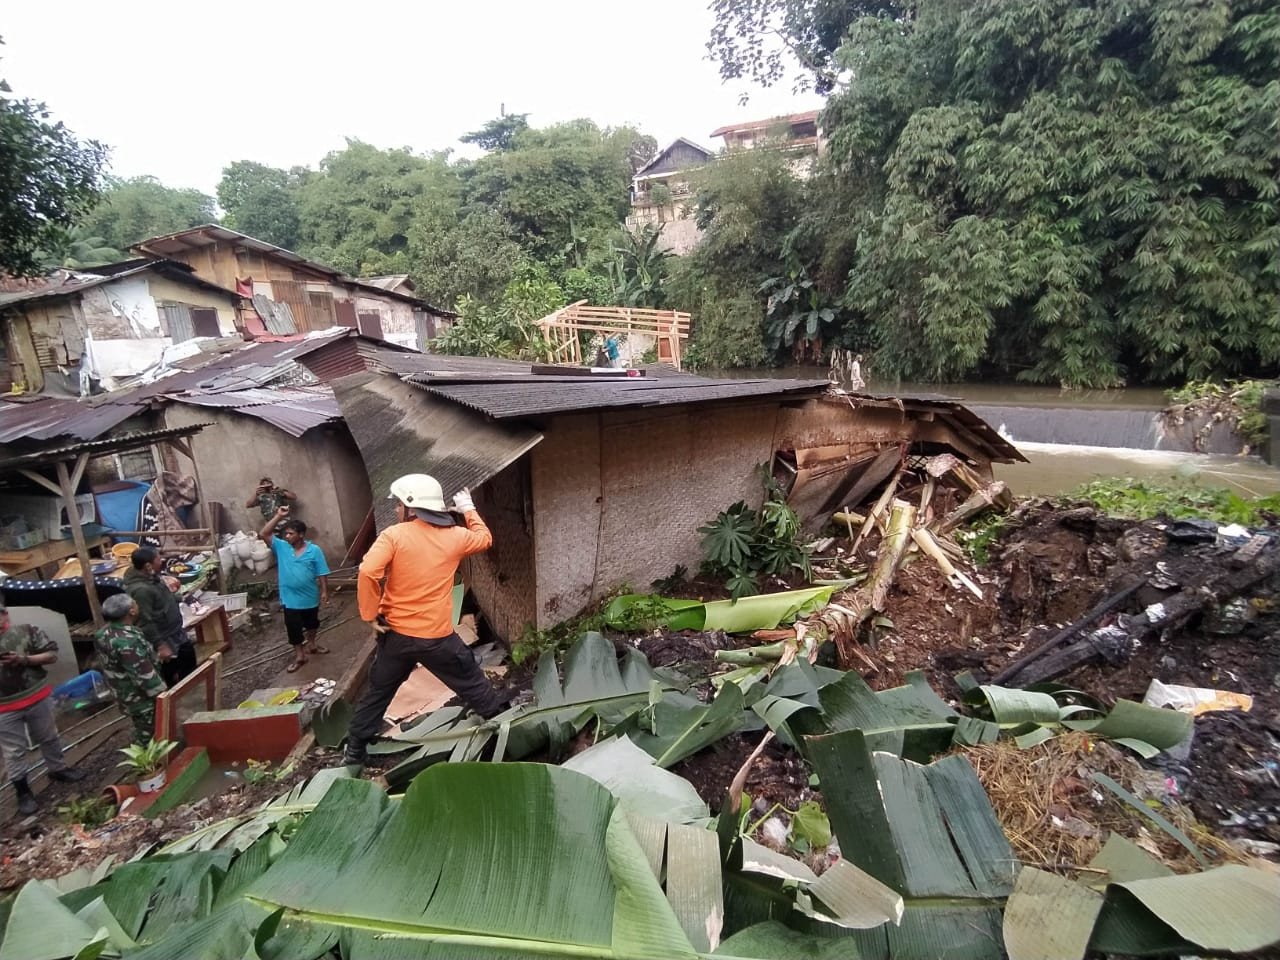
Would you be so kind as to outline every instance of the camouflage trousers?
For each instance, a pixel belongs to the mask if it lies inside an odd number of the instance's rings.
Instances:
[[[144,702],[125,705],[122,709],[127,717],[131,720],[134,730],[134,741],[140,745],[144,745],[153,739],[155,723],[155,700],[148,700]]]

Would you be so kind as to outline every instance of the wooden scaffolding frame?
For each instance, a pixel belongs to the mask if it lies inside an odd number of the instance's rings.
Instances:
[[[691,314],[676,311],[613,306],[592,306],[582,300],[564,307],[537,322],[552,347],[552,362],[583,365],[580,333],[637,334],[655,337],[658,347],[658,360],[681,370],[683,358],[683,343],[690,335]]]

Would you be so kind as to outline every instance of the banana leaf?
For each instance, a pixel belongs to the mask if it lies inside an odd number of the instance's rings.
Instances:
[[[652,732],[636,729],[630,735],[635,744],[653,756],[658,767],[669,767],[741,728],[744,722],[743,695],[739,687],[727,683],[710,705],[684,706],[670,694],[652,707]]]
[[[76,955],[91,944],[107,939],[108,933],[91,924],[61,903],[53,889],[38,881],[32,881],[22,887],[15,898],[0,946],[0,960],[58,960]]]
[[[553,756],[563,755],[569,740],[593,719],[599,720],[603,732],[619,727],[648,705],[654,683],[667,690],[672,686],[661,678],[639,651],[627,651],[620,667],[614,646],[599,633],[587,632],[565,653],[562,684],[552,653],[543,652],[533,679],[535,704],[515,707],[486,722],[452,707],[431,713],[409,729],[392,733],[392,739],[419,745],[415,752],[385,774],[392,790],[402,790],[420,773],[435,762],[475,759],[489,742],[502,735],[502,759],[519,760],[547,746]]]
[[[943,900],[989,900],[1009,894],[1015,858],[969,762],[956,755],[926,766],[885,753],[873,753],[863,732],[855,730],[808,738],[808,756],[822,784],[831,823],[845,858],[908,898],[939,898]]]
[[[1092,950],[1109,953],[1147,954],[1173,948],[1216,953],[1242,953],[1260,950],[1280,943],[1280,877],[1270,872],[1237,865],[1229,865],[1195,874],[1135,880],[1109,885],[1106,895],[1107,899],[1089,944]]]
[[[688,781],[657,766],[653,756],[635,745],[625,736],[602,741],[566,761],[561,768],[578,772],[598,782],[612,793],[629,813],[682,824],[709,817],[708,808]]]
[[[1020,873],[1002,919],[1004,941],[1010,960],[1082,960],[1088,950],[1091,933],[1103,904],[1102,895],[1074,881],[1031,867],[1025,867]]]
[[[536,764],[442,764],[422,773],[398,804],[367,781],[337,782],[267,870],[221,907],[197,896],[184,923],[165,923],[152,906],[142,926],[150,942],[134,955],[146,960],[214,956],[288,955],[304,960],[325,954],[338,942],[354,956],[437,957],[626,957],[634,960],[698,957],[634,836],[622,805],[602,786],[573,771]],[[39,922],[41,950],[25,921],[11,921],[0,957],[46,960],[72,956],[100,934],[61,905],[48,888],[36,883],[21,892],[22,916]],[[682,835],[676,857],[678,902],[697,917],[708,885],[706,858],[684,857],[694,835]],[[186,877],[179,888],[216,886],[222,876],[207,854],[190,854],[149,864]],[[705,953],[718,939],[713,916],[701,916]],[[719,888],[714,834],[702,830],[710,840],[710,876]]]
[[[733,600],[707,602],[666,598],[654,595],[638,594],[618,596],[603,611],[604,622],[617,629],[626,629],[631,626],[639,610],[660,620],[661,624],[671,630],[722,630],[728,633],[739,633],[776,628],[781,624],[809,615],[826,606],[832,595],[849,583],[843,581],[833,584],[771,594],[755,595]]]

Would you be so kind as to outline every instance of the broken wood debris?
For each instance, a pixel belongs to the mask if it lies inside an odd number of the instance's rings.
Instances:
[[[866,626],[883,613],[898,570],[920,556],[933,562],[955,590],[966,590],[981,600],[985,594],[975,580],[957,566],[965,562],[965,551],[947,535],[955,528],[989,510],[1008,510],[1013,501],[1004,482],[983,480],[969,465],[949,454],[901,462],[873,505],[863,513],[855,512],[853,504],[833,514],[833,521],[845,523],[851,538],[850,554],[855,554],[874,524],[882,533],[871,574],[854,591],[841,595],[806,622],[805,628],[835,642],[839,667],[875,673],[876,665],[859,646],[871,638]],[[938,519],[933,508],[942,485],[951,486],[969,494],[960,506]],[[918,493],[918,505],[904,498]],[[855,535],[854,523],[861,523]]]

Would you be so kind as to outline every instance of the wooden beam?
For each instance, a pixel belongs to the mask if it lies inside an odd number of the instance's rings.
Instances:
[[[72,473],[71,482],[73,492],[78,489],[90,458],[88,452],[80,454],[76,461],[75,467]]]
[[[100,627],[105,624],[87,546],[79,519],[75,501],[75,490],[65,461],[59,461],[56,465],[64,505],[66,509],[76,550],[76,554],[81,566],[81,573],[95,627]]]
[[[18,472],[48,490],[57,496],[63,496],[63,490],[61,486],[51,481],[42,475],[31,470],[21,468]]]

